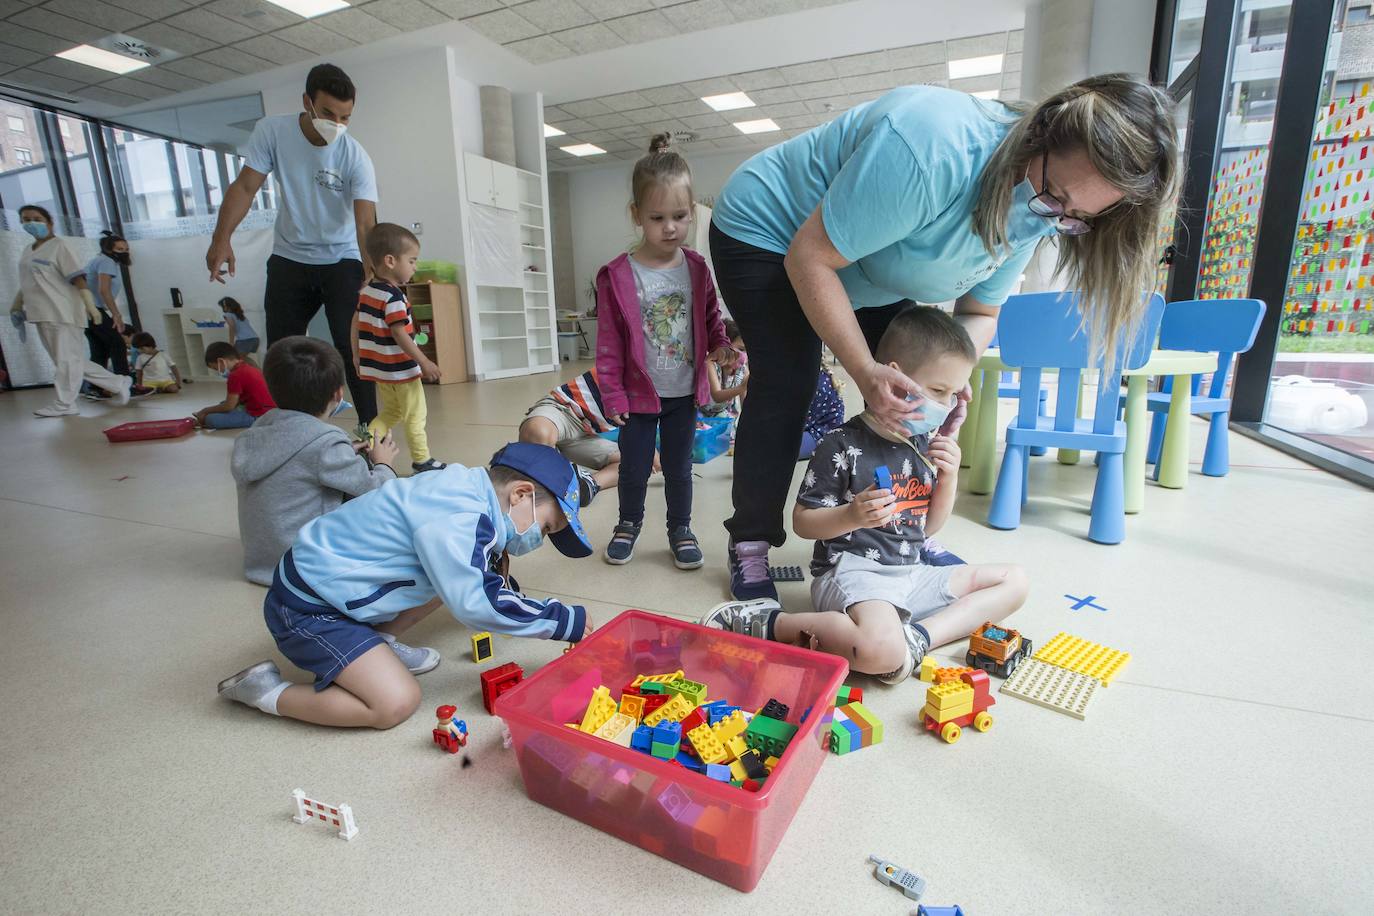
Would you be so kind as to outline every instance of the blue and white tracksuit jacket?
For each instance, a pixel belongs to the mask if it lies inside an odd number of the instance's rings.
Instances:
[[[503,552],[507,539],[504,512],[486,470],[452,465],[444,470],[393,480],[306,524],[280,563],[273,587],[282,599],[307,612],[325,606],[362,623],[376,626],[439,595],[457,620],[471,628],[515,636],[580,641],[586,620],[586,608],[552,599],[533,600],[505,587],[503,578],[489,570],[491,560]]]

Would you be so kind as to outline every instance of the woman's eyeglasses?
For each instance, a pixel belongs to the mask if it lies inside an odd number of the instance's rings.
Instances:
[[[1054,227],[1060,235],[1077,236],[1090,232],[1093,228],[1087,221],[1066,215],[1064,203],[1048,191],[1047,178],[1048,152],[1042,155],[1042,191],[1028,202],[1028,207],[1032,213],[1043,218],[1055,220]]]

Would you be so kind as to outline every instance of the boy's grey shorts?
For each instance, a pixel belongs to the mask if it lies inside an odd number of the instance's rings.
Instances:
[[[918,564],[906,566],[888,566],[858,555],[844,552],[835,566],[812,581],[811,590],[813,606],[816,611],[847,611],[856,603],[873,600],[884,601],[895,606],[904,622],[922,619],[954,602],[958,598],[949,589],[951,576],[961,567]]]

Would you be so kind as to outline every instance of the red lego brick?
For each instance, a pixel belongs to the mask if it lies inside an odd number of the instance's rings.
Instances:
[[[643,710],[643,714],[641,718],[645,717],[669,701],[670,697],[664,694],[646,695]]]
[[[514,662],[501,665],[484,672],[480,676],[484,708],[490,714],[494,714],[494,701],[503,693],[512,688],[522,680],[524,675],[523,668]]]
[[[700,707],[697,707],[681,721],[683,735],[687,735],[690,731],[698,726],[707,722],[707,716]]]

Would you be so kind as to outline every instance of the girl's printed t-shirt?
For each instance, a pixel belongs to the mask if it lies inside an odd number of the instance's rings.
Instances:
[[[639,297],[645,344],[645,366],[660,399],[687,396],[695,393],[692,310],[694,296],[686,257],[675,267],[663,269],[647,267],[631,256],[631,264]]]
[[[142,371],[145,385],[149,383],[155,383],[174,382],[175,378],[170,361],[162,351],[151,354],[139,354],[135,364],[135,371]]]

